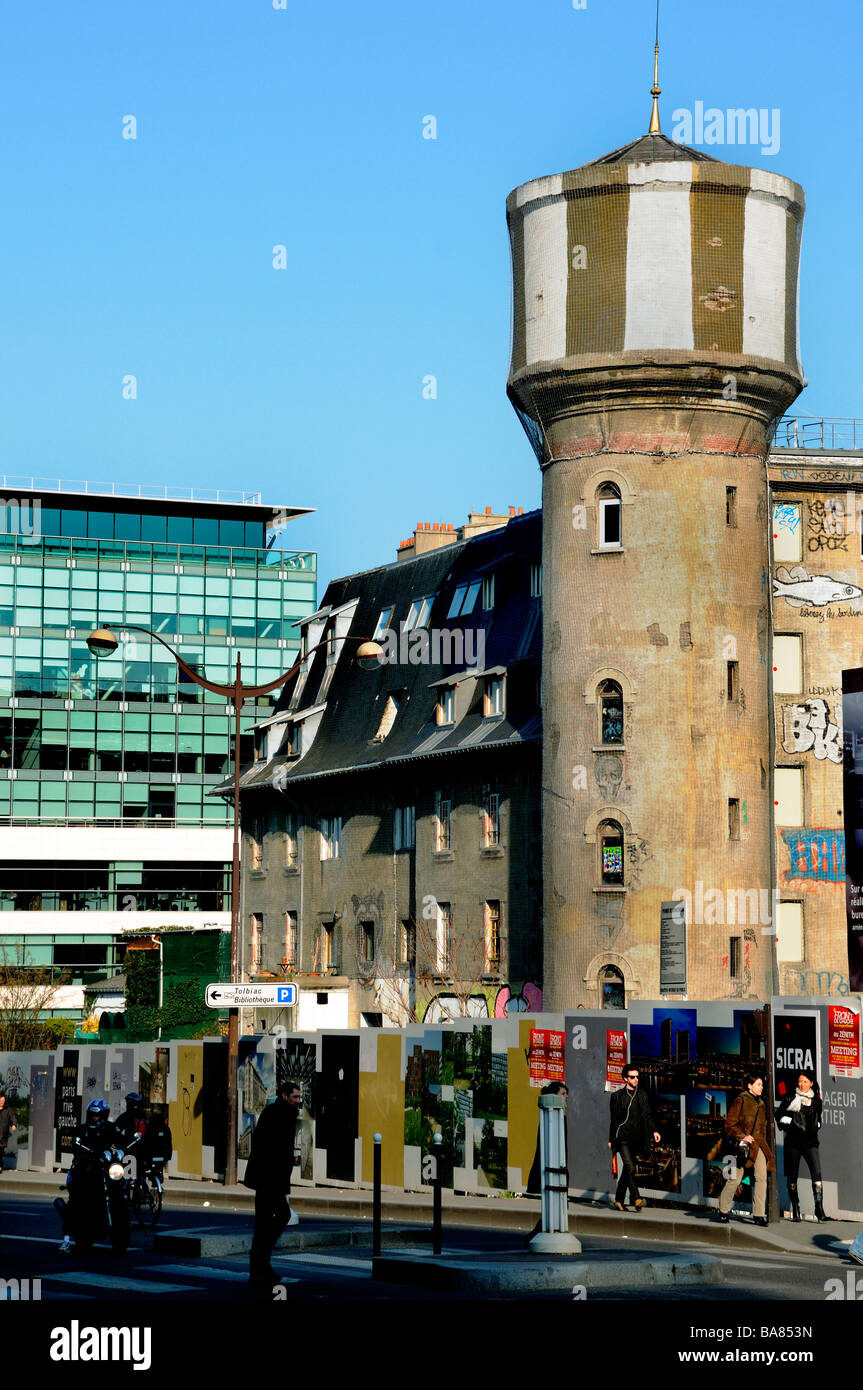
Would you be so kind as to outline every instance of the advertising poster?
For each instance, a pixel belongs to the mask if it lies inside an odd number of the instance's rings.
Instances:
[[[530,1037],[529,1070],[531,1087],[541,1087],[551,1081],[564,1081],[564,1033],[559,1031],[532,1029]]]
[[[774,1078],[776,1098],[779,1102],[789,1095],[794,1096],[800,1072],[807,1072],[817,1075],[817,1063],[819,1056],[818,1017],[817,1012],[796,1010],[784,1012],[778,1010],[773,1014]]]
[[[627,1040],[625,1030],[614,1030],[608,1029],[606,1033],[606,1074],[605,1091],[617,1090],[623,1084],[622,1069],[627,1060]]]
[[[855,993],[863,992],[863,810],[863,690],[863,668],[842,672],[843,766],[843,815],[845,830],[846,918],[850,992]]]
[[[828,1064],[831,1074],[851,1078],[861,1078],[860,1028],[860,1013],[846,1005],[829,1005],[828,1010]]]
[[[78,1074],[79,1054],[77,1049],[65,1049],[62,1064],[58,1071],[55,1099],[55,1122],[56,1138],[55,1158],[58,1163],[63,1154],[70,1154],[72,1150],[72,1140],[75,1130],[81,1122],[81,1098],[78,1094]]]

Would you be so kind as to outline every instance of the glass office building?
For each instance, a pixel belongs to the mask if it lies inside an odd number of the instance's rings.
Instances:
[[[115,972],[122,962],[124,927],[229,923],[230,805],[208,793],[232,770],[232,708],[186,679],[167,650],[136,627],[154,631],[200,673],[219,684],[232,682],[239,654],[244,684],[266,684],[291,666],[299,647],[298,620],[316,609],[315,555],[279,548],[285,523],[307,508],[265,506],[258,495],[5,479],[0,483],[0,847],[0,956],[63,968],[65,983],[57,1013],[81,1008],[83,985]],[[121,641],[116,654],[94,658],[85,641],[96,627],[109,627]],[[267,716],[277,693],[243,706],[244,728]]]

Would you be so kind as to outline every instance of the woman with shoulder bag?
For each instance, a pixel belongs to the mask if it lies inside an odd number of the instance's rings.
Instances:
[[[743,1177],[743,1168],[754,1166],[755,1187],[753,1203],[754,1223],[763,1226],[769,1225],[766,1214],[767,1174],[773,1167],[772,1154],[767,1142],[766,1109],[762,1097],[764,1078],[758,1075],[733,1101],[726,1116],[725,1133],[737,1163],[724,1185],[719,1200],[718,1222],[728,1223],[734,1195]]]
[[[823,1206],[823,1187],[818,1132],[821,1126],[822,1102],[817,1081],[810,1073],[800,1072],[795,1093],[783,1100],[775,1119],[784,1137],[784,1170],[789,1193],[793,1221],[799,1222],[801,1218],[798,1191],[798,1179],[801,1157],[805,1158],[812,1180],[816,1220],[827,1221]]]

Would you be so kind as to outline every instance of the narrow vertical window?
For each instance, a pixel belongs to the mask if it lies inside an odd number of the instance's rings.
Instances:
[[[530,596],[535,598],[542,596],[542,563],[537,561],[530,564]]]
[[[253,870],[261,869],[263,862],[263,830],[262,823],[259,817],[254,817],[250,827],[251,849],[251,866]]]
[[[285,945],[282,963],[286,969],[296,968],[297,962],[297,912],[288,910],[285,914]]]
[[[621,826],[615,822],[607,821],[600,828],[601,881],[603,886],[617,886],[624,884],[623,855],[624,842]]]
[[[495,603],[495,575],[492,573],[483,577],[482,584],[482,606],[483,610],[489,610],[493,608]]]
[[[739,695],[739,665],[737,661],[727,661],[727,701],[733,702],[737,700]]]
[[[485,940],[486,972],[490,974],[499,974],[501,967],[501,906],[499,900],[490,900],[485,903]]]
[[[603,549],[617,549],[622,547],[622,505],[619,490],[615,484],[605,483],[599,490],[597,494],[598,538],[598,548]]]
[[[452,908],[450,902],[439,902],[437,918],[437,970],[439,975],[449,975],[452,970],[452,933],[453,921]]]
[[[491,848],[500,844],[500,794],[486,785],[483,789],[482,824],[482,848]]]
[[[728,834],[730,839],[735,840],[740,840],[740,801],[736,798],[732,798],[728,800]]]
[[[285,867],[290,868],[296,867],[297,859],[297,822],[296,813],[291,812],[285,815]]]
[[[737,491],[736,487],[726,487],[726,525],[730,527],[737,527]]]
[[[435,810],[435,852],[443,852],[451,849],[451,824],[452,806],[451,799],[439,791],[436,795]]]
[[[261,971],[262,961],[263,916],[259,913],[252,913],[250,920],[250,974],[257,974]]]
[[[738,936],[732,936],[729,941],[729,970],[730,978],[735,979],[739,978],[741,966],[741,938]]]
[[[402,922],[401,941],[401,961],[411,967],[416,967],[416,924],[411,920],[405,918]]]
[[[360,925],[360,939],[361,961],[365,963],[372,963],[375,958],[375,930],[373,921],[362,921]]]
[[[600,688],[600,741],[604,744],[623,744],[623,704],[621,685],[613,681],[605,681]]]

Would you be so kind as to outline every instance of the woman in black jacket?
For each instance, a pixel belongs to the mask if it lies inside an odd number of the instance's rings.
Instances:
[[[776,1116],[777,1125],[784,1136],[784,1168],[791,1204],[792,1220],[798,1223],[801,1219],[798,1191],[798,1177],[801,1157],[805,1158],[812,1179],[816,1220],[827,1221],[823,1207],[823,1189],[818,1132],[821,1126],[822,1102],[817,1082],[813,1075],[803,1072],[799,1074],[796,1092],[782,1101]]]

